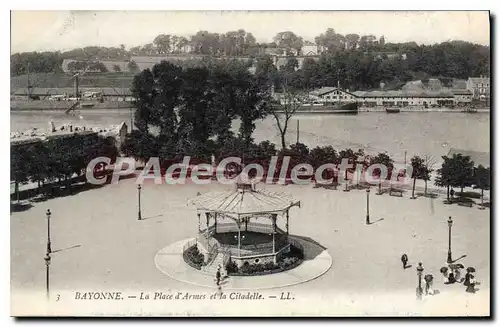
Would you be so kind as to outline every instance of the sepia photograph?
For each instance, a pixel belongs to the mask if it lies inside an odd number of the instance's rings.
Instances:
[[[10,316],[21,317],[491,317],[492,285],[491,175],[491,15],[489,11],[201,11],[12,10],[10,18]]]

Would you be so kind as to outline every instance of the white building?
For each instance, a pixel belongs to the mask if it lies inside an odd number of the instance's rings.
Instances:
[[[303,56],[317,56],[319,53],[317,44],[309,41],[305,41],[302,47],[301,52]]]
[[[341,103],[352,102],[356,102],[356,95],[348,91],[350,90],[343,90],[336,87],[322,87],[322,88],[309,92],[309,97],[313,102],[328,103],[340,102]]]

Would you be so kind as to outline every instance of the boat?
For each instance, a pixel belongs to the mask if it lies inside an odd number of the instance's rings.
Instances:
[[[400,108],[387,108],[385,109],[387,113],[400,113],[401,109],[400,111]]]

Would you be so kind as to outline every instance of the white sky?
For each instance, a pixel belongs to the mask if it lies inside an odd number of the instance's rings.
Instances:
[[[486,45],[490,43],[489,13],[485,11],[468,12],[464,11],[416,12],[385,12],[279,11],[255,11],[251,12],[237,11],[168,11],[12,11],[11,16],[11,53],[29,51],[56,50],[65,50],[92,45],[117,46],[123,43],[128,47],[152,42],[153,38],[161,33],[189,36],[200,30],[221,33],[242,28],[251,33],[261,42],[269,42],[277,32],[291,30],[305,39],[313,41],[315,37],[330,27],[342,34],[350,33],[384,35],[387,42],[396,42],[413,41],[426,44],[452,40],[462,40]]]

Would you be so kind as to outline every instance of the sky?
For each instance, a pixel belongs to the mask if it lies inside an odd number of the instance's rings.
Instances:
[[[361,35],[365,34],[384,35],[387,42],[401,42],[414,41],[420,44],[431,44],[451,40],[462,40],[486,45],[490,43],[489,13],[485,11],[412,11],[387,12],[377,11],[367,12],[327,11],[145,11],[11,11],[11,53],[31,51],[43,51],[66,50],[93,45],[102,46],[118,46],[123,43],[128,47],[149,43],[159,34],[192,35],[201,30],[220,33],[242,28],[254,35],[258,42],[271,42],[274,35],[279,32],[289,30],[307,40],[314,41],[315,36],[325,32],[327,28],[333,28],[340,34],[356,33]]]

